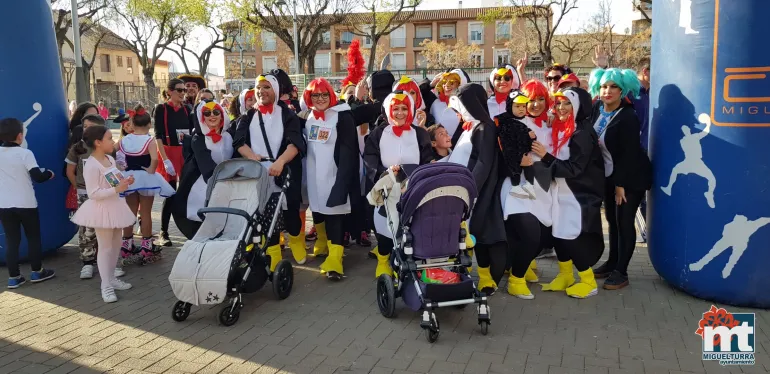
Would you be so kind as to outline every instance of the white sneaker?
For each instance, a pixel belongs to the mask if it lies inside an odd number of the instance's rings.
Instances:
[[[116,290],[127,290],[132,288],[132,285],[119,279],[115,278],[110,283],[112,287]]]
[[[118,299],[116,295],[113,287],[109,287],[107,288],[102,288],[101,291],[102,297],[104,302],[107,303],[113,303],[118,301]]]
[[[89,279],[93,278],[94,269],[94,265],[87,264],[82,267],[80,274],[80,279]]]
[[[125,275],[126,274],[124,270],[121,268],[116,268],[114,274],[115,277],[121,277]]]

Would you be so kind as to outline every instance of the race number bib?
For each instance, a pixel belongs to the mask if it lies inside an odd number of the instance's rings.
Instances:
[[[308,137],[308,141],[315,142],[326,143],[330,137],[333,129],[331,127],[327,127],[316,125],[312,125]]]

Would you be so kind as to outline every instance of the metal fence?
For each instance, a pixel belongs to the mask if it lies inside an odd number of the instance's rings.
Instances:
[[[109,110],[111,115],[117,115],[122,108],[122,110],[133,109],[137,104],[141,104],[149,110],[161,101],[160,92],[166,87],[166,82],[156,82],[156,87],[150,88],[137,82],[96,82],[93,87],[93,97],[95,102],[103,101],[105,105]]]
[[[347,75],[346,71],[342,72],[318,72],[314,74],[308,74],[290,75],[292,82],[298,87],[300,94],[311,80],[317,77],[323,77],[329,81],[335,89],[341,89],[341,83]],[[409,70],[390,70],[397,80],[405,75],[419,82],[425,79],[431,79],[437,74],[444,72],[444,69],[413,69]],[[471,82],[481,84],[486,88],[489,74],[495,67],[486,67],[484,68],[464,68],[463,70],[468,73]],[[226,84],[229,91],[236,95],[243,89],[253,87],[255,83],[254,79],[227,79]],[[525,71],[526,79],[535,78],[542,79],[543,75],[543,68],[539,67],[535,68],[527,68]],[[586,79],[591,69],[587,68],[577,68],[572,70],[580,77]]]

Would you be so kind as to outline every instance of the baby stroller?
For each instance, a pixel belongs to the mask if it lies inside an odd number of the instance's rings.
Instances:
[[[381,314],[387,318],[394,317],[396,297],[401,297],[406,305],[414,311],[422,310],[422,320],[420,326],[425,330],[427,341],[436,342],[440,333],[439,322],[433,310],[440,307],[456,306],[460,307],[470,304],[477,304],[478,321],[482,334],[487,335],[490,322],[490,313],[486,296],[477,291],[476,286],[467,269],[473,265],[465,243],[466,230],[461,228],[461,223],[469,218],[477,196],[477,189],[472,175],[466,167],[451,163],[435,163],[417,167],[408,177],[406,191],[395,206],[387,197],[398,194],[400,186],[391,170],[375,186],[371,193],[381,193],[384,198],[388,224],[394,237],[394,247],[390,260],[395,277],[384,274],[377,279],[377,301]],[[446,269],[456,274],[456,283],[447,284],[424,282],[420,274],[431,269]],[[402,165],[399,177],[405,169]]]
[[[192,305],[225,303],[219,315],[221,325],[230,326],[237,322],[242,308],[242,293],[253,293],[260,289],[268,279],[272,281],[273,291],[278,299],[284,299],[289,296],[293,283],[293,268],[288,260],[280,260],[274,272],[270,272],[270,260],[266,254],[269,238],[277,231],[286,191],[290,183],[290,168],[286,168],[280,189],[260,162],[244,159],[234,159],[219,163],[208,182],[205,207],[197,211],[203,222],[193,238],[185,243],[178,255],[169,276],[171,287],[178,300],[172,308],[172,318],[180,323],[189,316]],[[262,223],[267,221],[269,215],[269,225]]]

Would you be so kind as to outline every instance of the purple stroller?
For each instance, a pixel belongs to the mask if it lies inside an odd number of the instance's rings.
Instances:
[[[398,214],[399,221],[397,225],[389,224],[394,240],[394,248],[389,261],[394,271],[394,277],[384,274],[377,279],[377,300],[380,311],[387,319],[395,315],[396,298],[401,297],[406,305],[414,311],[422,310],[422,320],[420,325],[425,331],[429,342],[436,342],[440,332],[439,323],[434,312],[435,308],[452,306],[463,307],[468,304],[477,304],[478,321],[482,334],[487,335],[490,315],[486,296],[479,293],[467,269],[473,264],[465,244],[466,230],[461,228],[461,223],[469,218],[477,196],[477,188],[471,172],[462,165],[442,162],[419,166],[408,177],[406,192],[402,195],[397,205],[398,212],[394,212],[385,205],[387,215]],[[459,274],[460,282],[451,284],[429,283],[421,281],[420,272],[435,268],[441,268]]]

